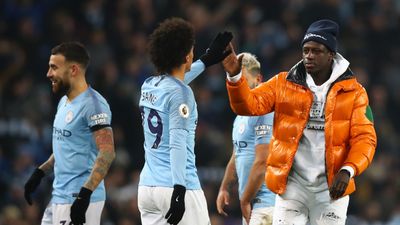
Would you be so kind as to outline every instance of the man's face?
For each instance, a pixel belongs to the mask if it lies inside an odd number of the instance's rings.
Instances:
[[[249,87],[252,89],[256,87],[261,83],[262,79],[262,78],[261,74],[253,74],[249,71],[247,69],[243,69],[245,70],[242,70],[243,74],[245,77],[247,81]]]
[[[324,45],[317,42],[311,41],[304,43],[302,50],[302,53],[303,63],[307,72],[308,73],[312,75],[317,75],[322,71],[328,71],[331,66],[332,61],[334,56],[334,53],[328,50]]]
[[[48,68],[47,76],[50,80],[52,85],[52,89],[53,93],[63,95],[67,93],[69,91],[70,87],[70,81],[69,79],[71,71],[70,70],[70,64],[65,61],[65,57],[60,54],[56,54],[58,55],[52,55],[50,56],[49,65],[49,70]]]

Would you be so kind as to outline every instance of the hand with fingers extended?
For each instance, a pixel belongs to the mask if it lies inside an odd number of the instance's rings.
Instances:
[[[167,213],[165,217],[166,218],[168,223],[174,225],[178,224],[181,220],[184,214],[185,210],[185,195],[186,189],[184,186],[180,185],[174,185],[174,189],[171,198],[170,208]]]
[[[243,55],[240,55],[238,58],[235,52],[232,44],[230,42],[229,46],[229,50],[230,54],[223,60],[222,64],[224,69],[229,75],[230,76],[234,76],[240,73],[242,66],[242,61]]]
[[[342,169],[344,170],[340,170],[335,176],[332,185],[329,189],[330,196],[332,200],[336,200],[343,196],[348,185],[350,178],[350,172],[346,170]]]
[[[217,210],[219,214],[226,216],[228,216],[228,214],[224,211],[224,207],[227,205],[229,205],[230,197],[230,195],[228,191],[226,190],[220,190],[218,194],[217,201],[216,199]]]
[[[24,197],[26,201],[27,201],[29,205],[32,205],[32,202],[31,195],[36,189],[39,185],[41,181],[41,180],[45,175],[44,171],[38,168],[36,168],[29,179],[28,180],[25,184],[24,189]]]
[[[88,208],[90,203],[90,199],[92,192],[92,191],[84,187],[82,187],[77,197],[73,203],[71,207],[70,216],[72,225],[82,225],[87,222],[86,221],[86,212]]]
[[[232,33],[227,31],[223,31],[225,32],[219,32],[217,35],[213,40],[209,46],[206,51],[206,53],[201,56],[200,55],[200,60],[204,63],[205,67],[208,67],[218,63],[222,61],[226,56],[230,54],[230,49],[227,49],[228,44],[229,44],[233,37]]]

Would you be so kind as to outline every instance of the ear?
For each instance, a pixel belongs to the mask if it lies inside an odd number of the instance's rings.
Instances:
[[[185,63],[188,63],[190,59],[190,53],[186,55],[185,58]]]
[[[331,51],[330,53],[331,59],[332,61],[334,57],[335,57],[336,53],[336,52]]]
[[[258,74],[256,79],[258,83],[261,83],[263,80],[263,78],[261,74]]]
[[[76,64],[72,64],[71,67],[71,72],[72,76],[76,76],[79,72],[80,71],[80,67]]]

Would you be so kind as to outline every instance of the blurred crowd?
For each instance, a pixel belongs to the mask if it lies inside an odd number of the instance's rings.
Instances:
[[[28,206],[23,197],[23,186],[33,169],[47,159],[51,153],[52,124],[59,96],[53,96],[46,75],[51,48],[64,41],[76,40],[85,44],[91,53],[91,62],[87,76],[89,83],[107,99],[113,113],[113,126],[117,156],[106,179],[107,199],[102,218],[102,225],[137,225],[141,223],[137,203],[137,185],[140,171],[144,161],[142,128],[137,104],[141,85],[144,79],[155,72],[146,54],[146,44],[149,33],[164,19],[173,16],[185,18],[193,24],[196,32],[195,59],[203,53],[217,32],[230,29],[234,34],[234,44],[240,52],[247,51],[256,55],[260,61],[265,79],[281,71],[289,70],[301,57],[300,42],[308,25],[317,19],[328,18],[336,21],[340,24],[339,52],[350,61],[352,70],[368,92],[373,111],[378,139],[378,145],[375,158],[368,170],[356,179],[358,190],[351,196],[347,225],[400,225],[400,83],[400,1],[396,0],[226,0],[222,1],[206,0],[198,1],[190,0],[0,0],[0,225],[18,225],[39,224],[43,211],[51,196],[52,177],[46,178],[34,196],[34,206]],[[231,132],[234,115],[230,109],[225,86],[225,74],[219,64],[210,68],[191,84],[198,104],[199,118],[196,136],[196,146],[197,164],[203,188],[207,198],[212,225],[232,225],[241,224],[241,215],[237,195],[233,194],[228,210],[229,217],[223,217],[217,214],[215,201],[226,164],[232,152]]]

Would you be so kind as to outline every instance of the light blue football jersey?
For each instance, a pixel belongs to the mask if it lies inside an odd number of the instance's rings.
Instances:
[[[87,180],[91,172],[98,153],[95,141],[93,137],[93,130],[111,125],[111,112],[107,101],[95,90],[90,87],[88,89],[76,97],[69,103],[66,96],[62,97],[58,105],[53,126],[53,154],[55,159],[54,170],[54,175],[52,201],[54,203],[72,203],[75,199],[81,188]],[[91,202],[105,201],[105,189],[103,181],[102,181],[91,196]]]
[[[232,133],[233,144],[235,153],[235,163],[239,186],[239,198],[241,198],[246,186],[248,179],[255,157],[255,146],[259,144],[269,144],[272,135],[273,113],[270,113],[263,116],[237,116],[234,122]],[[275,194],[266,188],[265,181],[263,183],[252,202],[253,208],[258,208],[274,206],[275,202]]]
[[[187,84],[198,76],[204,69],[204,64],[199,60],[191,65],[191,71],[185,74],[184,82],[171,76],[167,75],[153,76],[148,78],[143,84],[141,90],[141,96],[139,104],[142,116],[142,122],[144,133],[144,137],[145,163],[140,175],[139,186],[153,186],[172,187],[176,184],[183,185],[189,190],[197,190],[201,188],[195,164],[195,156],[194,151],[195,139],[195,132],[198,117],[197,106],[192,89]]]

